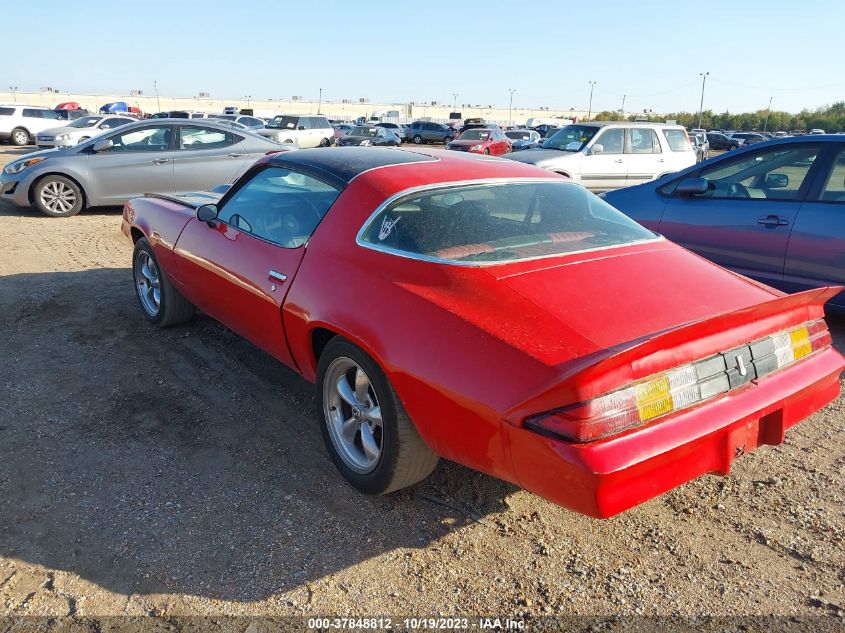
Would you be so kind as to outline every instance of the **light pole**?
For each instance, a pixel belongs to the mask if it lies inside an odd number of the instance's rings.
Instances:
[[[768,104],[766,116],[764,124],[764,132],[767,131],[767,127],[768,119],[770,115],[772,100],[773,99],[770,95],[769,103]]]
[[[244,95],[244,99],[246,99],[247,103],[247,109],[249,109],[250,105],[251,95]]]
[[[701,100],[700,102],[699,117],[698,128],[701,129],[702,123],[703,103],[706,80],[707,76],[709,76],[709,71],[707,72],[699,73],[702,78]]]
[[[623,119],[624,117],[624,110],[626,98],[627,95],[623,94],[622,105],[621,110],[620,108],[620,113]]]
[[[590,85],[590,94],[588,112],[587,121],[589,121],[591,117],[591,113],[593,94],[594,87],[597,82],[592,80],[588,82]]]
[[[158,112],[161,112],[160,102],[159,98],[159,94],[157,88],[157,82],[158,81],[154,80],[154,89],[156,96],[157,104],[157,108]]]
[[[318,110],[317,114],[321,114],[322,93],[322,88],[319,88],[319,93]]]
[[[457,110],[456,109],[456,101],[458,94],[459,93],[452,93],[453,99],[453,111]]]
[[[13,95],[13,99],[15,103],[16,101],[16,91],[18,90],[18,86],[9,86],[9,88]]]
[[[509,109],[509,116],[508,125],[511,126],[513,125],[512,114],[512,108],[513,96],[516,91],[515,89],[509,89],[510,96]]]

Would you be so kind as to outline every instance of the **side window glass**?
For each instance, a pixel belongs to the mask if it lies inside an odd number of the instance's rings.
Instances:
[[[691,145],[687,135],[683,130],[677,129],[670,129],[662,131],[665,137],[671,151],[676,152],[687,151],[691,150]]]
[[[337,189],[321,181],[301,173],[278,167],[268,167],[256,173],[251,180],[235,192],[220,210],[218,218],[236,228],[286,248],[298,248],[307,241],[339,194]]]
[[[840,151],[834,162],[832,169],[825,185],[821,193],[820,199],[823,201],[845,203],[845,150]]]
[[[602,144],[602,154],[622,154],[624,150],[624,144],[625,130],[622,128],[615,128],[603,131],[597,138],[595,144]]]
[[[31,109],[23,109],[23,117],[30,118],[43,118],[41,110]]]
[[[700,176],[708,181],[708,191],[698,197],[737,199],[764,199],[795,200],[802,185],[820,150],[819,146],[802,146],[789,148],[777,147],[744,155],[727,163],[720,163],[703,169]]]
[[[648,154],[661,153],[659,142],[654,131],[649,128],[633,128],[630,130],[631,138],[631,154]]]
[[[112,151],[164,151],[170,148],[170,142],[173,131],[172,126],[163,126],[161,127],[156,127],[136,129],[121,134],[117,134],[110,137],[113,143]]]
[[[198,150],[222,148],[233,144],[235,141],[234,135],[230,132],[197,126],[192,126],[182,125],[180,129],[179,150]]]

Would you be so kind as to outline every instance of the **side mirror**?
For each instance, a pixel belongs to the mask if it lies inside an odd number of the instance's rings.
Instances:
[[[770,173],[766,175],[765,186],[767,189],[784,188],[789,186],[789,178],[787,174],[777,173]]]
[[[218,215],[218,209],[216,204],[204,204],[196,209],[196,216],[199,221],[208,223],[214,221]]]
[[[113,141],[110,139],[99,139],[93,144],[92,149],[95,152],[101,152],[108,151],[112,149],[114,145]]]
[[[676,187],[675,192],[680,195],[687,195],[691,196],[703,194],[707,192],[709,188],[709,182],[704,178],[685,178]]]
[[[589,153],[590,154],[602,154],[604,149],[602,144],[596,143],[590,148]]]

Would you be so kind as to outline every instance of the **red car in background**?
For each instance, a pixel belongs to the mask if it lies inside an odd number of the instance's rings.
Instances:
[[[511,141],[500,129],[478,128],[474,128],[465,131],[456,139],[448,143],[446,148],[450,150],[460,151],[497,156],[508,154],[511,150]]]
[[[231,328],[316,385],[317,415],[327,450],[342,475],[361,492],[383,494],[425,479],[441,456],[514,483],[566,507],[596,517],[609,517],[705,473],[728,473],[733,460],[763,444],[780,444],[787,429],[836,398],[845,360],[833,347],[823,316],[823,304],[837,289],[817,289],[789,296],[725,270],[643,228],[583,188],[542,169],[510,161],[488,161],[464,155],[390,149],[348,147],[297,151],[263,158],[222,196],[136,198],[124,206],[122,230],[133,242],[134,289],[145,318],[162,328],[190,320],[196,307]]]

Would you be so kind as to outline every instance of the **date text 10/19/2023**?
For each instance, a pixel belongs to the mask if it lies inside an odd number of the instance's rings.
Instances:
[[[455,617],[413,617],[401,618],[379,617],[352,617],[320,618],[308,618],[307,627],[312,630],[473,630],[511,630],[516,631],[526,629],[524,620],[507,617],[479,617],[475,618]]]

